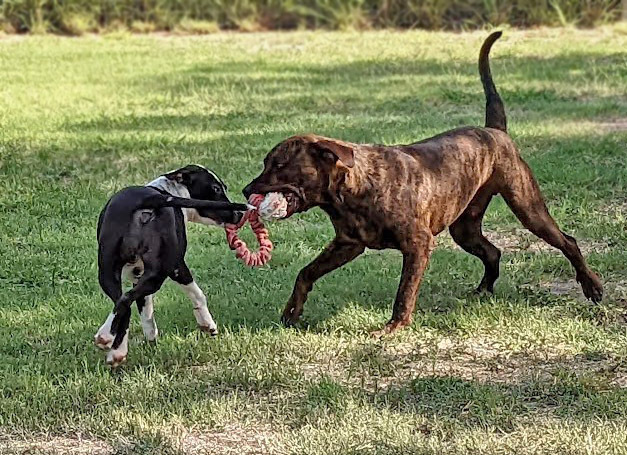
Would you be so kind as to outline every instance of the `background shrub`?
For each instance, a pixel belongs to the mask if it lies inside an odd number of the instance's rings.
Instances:
[[[0,0],[0,23],[5,24],[4,29],[20,32],[79,34],[90,31],[118,29],[122,26],[134,31],[173,30],[207,33],[215,28],[244,30],[314,28],[338,29],[353,28],[381,28],[385,27],[404,28],[453,29],[474,28],[489,24],[509,23],[514,26],[561,25],[589,26],[617,19],[620,15],[620,0],[429,0],[163,0]]]

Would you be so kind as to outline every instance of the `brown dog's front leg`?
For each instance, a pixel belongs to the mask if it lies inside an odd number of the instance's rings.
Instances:
[[[344,265],[354,259],[362,253],[365,248],[362,244],[343,240],[341,240],[336,237],[325,249],[321,254],[299,272],[292,294],[284,310],[281,320],[285,326],[292,326],[297,322],[303,311],[303,306],[308,294],[312,289],[314,282],[326,274]]]
[[[429,233],[425,232],[424,234],[419,234],[414,240],[413,244],[403,252],[403,264],[401,278],[393,309],[393,314],[391,320],[385,325],[383,329],[372,332],[372,336],[379,337],[383,335],[390,334],[412,323],[412,318],[416,303],[416,299],[423,274],[427,266],[434,244],[433,236]]]

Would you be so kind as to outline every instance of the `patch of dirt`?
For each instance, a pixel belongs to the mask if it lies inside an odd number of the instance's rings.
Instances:
[[[553,247],[523,228],[516,228],[509,231],[488,231],[484,232],[485,237],[503,252],[521,252],[562,254],[559,250]],[[607,242],[578,238],[577,243],[583,254],[586,255],[592,252],[598,253],[602,253],[610,251],[611,247]],[[447,233],[446,235],[440,235],[436,238],[438,246],[442,246],[446,248],[455,248],[461,250]]]
[[[558,348],[538,350],[531,348],[520,351],[513,351],[497,342],[485,338],[457,341],[445,337],[436,345],[436,349],[422,355],[419,351],[411,351],[406,355],[412,360],[401,366],[401,371],[404,376],[413,378],[420,377],[457,377],[461,379],[489,383],[503,383],[514,384],[528,381],[541,371],[546,371],[556,367],[557,363],[564,358],[564,352]]]
[[[547,253],[562,254],[559,250],[553,247],[523,228],[517,228],[512,231],[498,231],[486,232],[485,236],[500,249],[504,251],[543,253]],[[603,253],[608,252],[611,248],[608,243],[602,241],[578,238],[577,243],[582,253],[586,255],[592,252],[599,253]]]
[[[31,439],[20,438],[20,439],[8,436],[0,436],[0,454],[21,454],[54,455],[58,454],[87,455],[95,455],[114,454],[114,448],[106,442],[97,440],[57,436],[30,438]]]
[[[277,453],[279,434],[269,426],[259,425],[246,427],[239,424],[230,424],[219,430],[211,430],[203,431],[197,428],[183,435],[179,433],[170,437],[166,434],[166,440],[171,440],[169,447],[182,454],[197,455],[209,454],[214,455],[269,455]],[[133,447],[132,443],[125,449],[117,448],[104,441],[60,436],[16,437],[0,434],[0,455],[113,455],[119,453],[126,453],[126,449]]]
[[[558,296],[566,296],[583,303],[588,302],[581,289],[581,287],[574,278],[569,280],[555,279],[550,281],[546,280],[536,284],[522,284],[521,287],[535,291],[542,290],[547,290],[552,294]],[[607,289],[604,289],[606,294],[607,296]]]
[[[608,132],[616,132],[627,131],[627,118],[615,118],[613,119],[608,119],[604,121],[600,121],[595,123],[596,126],[602,130]]]
[[[523,251],[536,253],[540,252],[544,253],[559,252],[558,250],[549,245],[526,230],[521,228],[517,228],[512,231],[493,231],[485,232],[484,235],[496,246],[503,251],[510,251],[519,252]]]
[[[539,286],[549,290],[552,294],[560,296],[567,296],[583,302],[588,302],[583,293],[579,284],[575,279],[565,280],[556,279],[554,280],[541,282]],[[604,292],[604,302],[624,304],[627,306],[627,281],[611,276],[603,280]],[[533,288],[535,289],[538,287],[534,285]]]
[[[276,432],[269,426],[262,426],[246,427],[236,424],[226,425],[222,430],[211,430],[204,432],[196,430],[188,434],[183,437],[180,446],[181,451],[186,454],[203,455],[203,454],[220,455],[261,455],[277,453],[276,451],[278,436]]]
[[[623,217],[627,216],[627,200],[617,200],[601,205],[598,209],[601,214],[610,216]]]
[[[359,365],[339,366],[331,369],[321,365],[305,365],[303,369],[305,376],[313,379],[323,374],[346,386],[359,387],[372,392],[380,392],[403,385],[418,378],[451,377],[480,383],[516,385],[533,382],[552,382],[557,377],[567,375],[585,379],[587,383],[597,384],[601,387],[609,386],[627,388],[627,364],[611,355],[573,353],[567,346],[535,347],[514,350],[494,340],[483,338],[464,340],[445,338],[418,346],[412,343],[402,343],[394,345],[379,345],[375,356],[378,365],[385,364],[385,368],[370,369],[366,366],[359,370]],[[353,374],[346,373],[353,370]]]

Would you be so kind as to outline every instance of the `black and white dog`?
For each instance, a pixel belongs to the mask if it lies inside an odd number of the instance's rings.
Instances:
[[[200,329],[213,335],[217,334],[217,327],[207,307],[207,299],[194,280],[184,259],[187,245],[185,222],[195,222],[213,226],[239,222],[247,209],[247,205],[231,203],[226,194],[226,185],[212,172],[198,165],[189,165],[180,169],[164,174],[143,187],[128,187],[113,195],[100,214],[97,231],[99,247],[98,254],[99,282],[106,295],[114,301],[114,308],[95,336],[95,344],[102,349],[110,349],[105,360],[114,367],[125,361],[128,351],[128,336],[132,302],[136,302],[140,315],[143,332],[147,340],[154,341],[158,334],[153,312],[153,296],[160,288],[167,277],[177,282],[193,302],[194,314]],[[129,278],[135,284],[129,291],[122,293],[122,278]]]

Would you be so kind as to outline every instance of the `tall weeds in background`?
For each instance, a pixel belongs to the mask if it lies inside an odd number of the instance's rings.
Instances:
[[[485,24],[509,23],[514,26],[561,25],[589,26],[618,19],[620,15],[620,0],[354,0],[91,0],[0,0],[0,25],[5,31],[16,32],[79,34],[85,32],[124,28],[136,31],[190,29],[209,31],[221,28],[243,30],[272,29],[320,28],[330,29],[395,27],[400,28],[456,29],[479,27]]]

